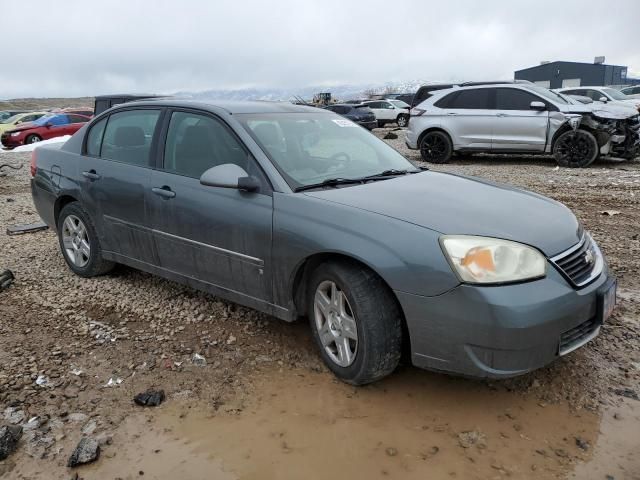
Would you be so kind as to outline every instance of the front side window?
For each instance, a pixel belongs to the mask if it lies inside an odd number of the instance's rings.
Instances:
[[[358,125],[331,114],[270,113],[272,114],[242,114],[236,116],[244,127],[275,165],[293,189],[303,186],[319,183],[331,178],[357,178],[380,173],[387,170],[403,170],[416,171],[415,167],[394,149]]]
[[[101,151],[101,157],[130,164],[144,166],[149,166],[149,155],[154,132],[161,110],[132,110],[112,114],[109,118],[104,134]]]
[[[239,166],[249,173],[254,174],[251,170],[253,166],[248,154],[227,127],[217,120],[211,117],[188,112],[174,112],[171,117],[165,146],[164,161],[164,170],[188,177],[199,178],[208,169],[219,165],[231,163]]]
[[[541,102],[540,98],[532,94],[525,91],[513,88],[498,88],[496,91],[496,110],[530,110],[530,103],[536,101]]]

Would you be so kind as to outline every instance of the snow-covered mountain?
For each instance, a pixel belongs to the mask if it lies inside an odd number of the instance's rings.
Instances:
[[[200,100],[222,99],[227,100],[251,100],[288,101],[297,96],[309,101],[316,92],[331,92],[334,98],[341,100],[364,98],[366,92],[382,93],[390,90],[397,93],[413,93],[422,85],[432,83],[428,81],[415,80],[404,82],[389,82],[382,84],[376,84],[317,86],[310,86],[298,88],[256,88],[234,89],[218,89],[195,92],[179,92],[174,95]]]

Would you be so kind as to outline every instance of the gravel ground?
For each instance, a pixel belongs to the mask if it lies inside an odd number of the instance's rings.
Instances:
[[[187,397],[203,400],[218,409],[233,411],[250,389],[252,375],[261,371],[293,368],[329,374],[316,355],[306,323],[285,324],[256,312],[122,266],[109,276],[88,280],[74,276],[65,266],[54,232],[47,231],[17,236],[0,235],[0,271],[8,267],[17,275],[14,285],[0,293],[0,423],[23,416],[22,423],[35,416],[35,428],[26,430],[26,453],[37,458],[57,458],[68,432],[80,429],[106,433],[122,422],[131,407],[131,397],[149,387],[161,387],[173,398]],[[619,281],[618,307],[595,341],[546,368],[512,380],[488,383],[488,388],[509,391],[550,403],[567,402],[573,410],[595,410],[620,401],[620,392],[630,396],[640,393],[640,206],[640,162],[599,161],[587,169],[558,169],[549,157],[475,155],[455,158],[449,165],[428,166],[436,170],[483,177],[492,181],[509,183],[552,197],[570,207],[598,241]],[[38,221],[28,188],[28,154],[0,153],[0,164],[7,161],[25,166],[0,177],[0,223],[1,227]],[[419,164],[419,154],[407,150],[401,138],[386,141]],[[0,463],[0,476],[12,466]],[[382,137],[393,129],[380,129],[375,132]],[[194,358],[196,352],[206,360]]]

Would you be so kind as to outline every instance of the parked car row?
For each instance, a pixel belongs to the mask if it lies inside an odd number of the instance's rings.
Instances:
[[[352,120],[370,130],[376,127],[383,127],[389,123],[395,123],[401,127],[405,127],[408,123],[410,105],[400,100],[388,99],[365,101],[354,100],[339,104],[334,104],[326,106],[325,108]]]
[[[408,147],[419,150],[425,162],[446,163],[455,152],[532,153],[553,154],[558,164],[567,167],[586,167],[602,154],[631,160],[640,154],[640,115],[634,105],[620,101],[582,103],[563,94],[529,83],[503,82],[467,84],[445,88],[430,86],[420,89],[416,94],[418,104],[413,107],[405,140]],[[591,93],[576,89],[569,89],[569,93]]]
[[[44,111],[30,112],[6,111],[0,112],[0,143],[4,148],[11,149],[22,145],[35,143],[57,137],[73,134],[93,117],[93,110],[89,108],[68,108],[66,109],[59,109],[49,112]]]

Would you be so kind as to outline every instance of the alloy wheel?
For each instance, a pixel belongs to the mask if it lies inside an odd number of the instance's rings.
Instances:
[[[86,266],[89,261],[91,251],[87,229],[81,220],[76,215],[69,215],[64,219],[62,230],[62,240],[65,252],[69,260],[77,267],[82,268]]]
[[[347,367],[353,363],[356,357],[358,345],[358,338],[356,318],[344,292],[332,281],[327,280],[320,283],[317,288],[314,298],[314,316],[315,324],[321,343],[330,359],[341,367]]]
[[[593,155],[593,146],[586,135],[582,135],[575,131],[572,135],[567,135],[561,138],[557,146],[557,151],[560,157],[569,164],[580,164]]]
[[[434,135],[428,134],[421,143],[420,147],[422,156],[424,158],[435,162],[436,163],[446,157],[447,153],[447,145],[444,139],[439,135]]]

